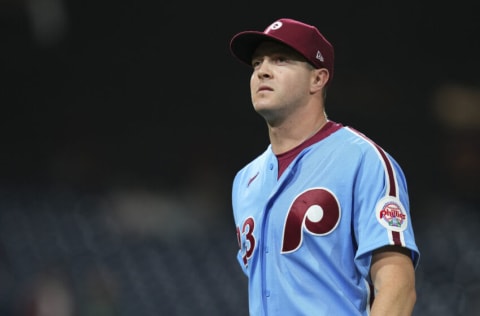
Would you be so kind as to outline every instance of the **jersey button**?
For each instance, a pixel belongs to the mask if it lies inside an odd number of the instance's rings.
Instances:
[[[265,291],[265,296],[268,297],[270,297],[270,291],[268,290]]]
[[[269,165],[269,169],[272,170],[274,169],[274,167],[273,163],[270,163]]]

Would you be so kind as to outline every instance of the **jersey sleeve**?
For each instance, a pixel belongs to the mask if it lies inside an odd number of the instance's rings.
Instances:
[[[410,213],[409,197],[405,175],[397,162],[381,148],[372,142],[370,142],[363,154],[354,186],[354,212],[353,223],[355,238],[358,244],[357,252],[355,258],[357,266],[364,275],[368,276],[373,251],[382,247],[390,245],[395,245],[407,248],[411,250],[412,261],[415,267],[419,264],[419,251],[415,241],[414,233]]]

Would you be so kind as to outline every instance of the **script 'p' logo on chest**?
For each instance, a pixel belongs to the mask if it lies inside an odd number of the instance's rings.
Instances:
[[[340,205],[332,192],[324,188],[313,188],[303,192],[296,197],[290,207],[287,215],[284,228],[282,248],[282,253],[291,252],[301,246],[304,232],[319,236],[329,234],[335,229],[339,222],[341,215]]]

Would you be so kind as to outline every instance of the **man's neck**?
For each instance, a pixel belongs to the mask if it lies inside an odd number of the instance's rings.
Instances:
[[[326,123],[328,121],[324,112],[322,115],[307,117],[301,121],[289,121],[279,126],[268,126],[269,130],[269,136],[273,152],[278,155],[296,147],[317,133]]]

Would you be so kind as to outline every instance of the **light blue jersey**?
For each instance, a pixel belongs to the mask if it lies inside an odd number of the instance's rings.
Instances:
[[[303,149],[278,178],[278,165],[277,158],[269,146],[266,151],[238,172],[233,183],[232,196],[233,210],[239,244],[238,260],[249,280],[249,309],[252,316],[304,315],[313,316],[338,316],[369,315],[372,296],[369,273],[373,250],[388,245],[400,245],[411,250],[413,263],[416,267],[419,257],[410,218],[408,193],[404,174],[395,160],[377,145],[362,134],[352,129],[330,121],[324,129],[335,129],[330,134]]]

